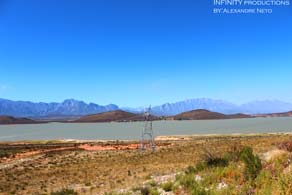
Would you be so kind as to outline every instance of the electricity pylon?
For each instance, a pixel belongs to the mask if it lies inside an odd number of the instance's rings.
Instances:
[[[144,113],[144,122],[145,120],[144,127],[142,133],[140,147],[141,151],[143,151],[145,150],[148,145],[152,150],[154,153],[156,145],[155,144],[155,140],[152,126],[151,109],[151,105]]]

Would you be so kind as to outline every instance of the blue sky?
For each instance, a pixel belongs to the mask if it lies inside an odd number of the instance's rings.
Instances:
[[[0,0],[0,97],[9,99],[52,102],[72,98],[103,104],[113,103],[123,106],[135,106],[173,102],[186,99],[204,97],[227,100],[236,103],[265,99],[276,99],[292,102],[292,15],[291,6],[277,9],[271,15],[220,15],[212,14],[212,0],[206,0],[91,0],[80,1],[48,0],[38,1]]]

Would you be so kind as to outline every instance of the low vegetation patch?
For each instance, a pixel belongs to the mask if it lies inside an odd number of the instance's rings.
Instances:
[[[256,155],[254,155],[251,147],[246,147],[241,151],[240,158],[240,159],[244,162],[245,166],[244,174],[246,178],[246,179],[251,180],[255,179],[260,172],[262,168],[262,166],[260,158]]]
[[[0,149],[0,161],[2,157],[3,158],[7,158],[12,156],[15,155],[15,154],[21,152],[17,150],[8,150]]]
[[[169,192],[173,190],[174,186],[173,182],[169,181],[161,185],[161,187],[165,192]]]
[[[292,155],[284,155],[280,156],[272,162],[262,162],[258,155],[254,154],[253,149],[247,146],[236,150],[229,151],[220,156],[207,152],[204,156],[203,161],[199,162],[195,165],[189,165],[185,170],[185,171],[177,175],[174,181],[168,181],[162,184],[158,187],[155,185],[150,185],[151,183],[141,191],[142,195],[162,194],[168,192],[175,194],[206,195],[246,194],[292,194],[292,170],[290,170],[289,174],[284,174],[285,166],[287,168],[292,158]],[[265,164],[266,168],[264,169],[263,163]]]
[[[146,152],[142,154],[135,150],[111,151],[95,151],[75,150],[57,151],[29,156],[21,157],[23,153],[37,149],[44,150],[63,147],[62,143],[47,144],[39,143],[20,146],[16,144],[12,152],[10,145],[2,145],[2,158],[0,158],[0,194],[44,194],[48,195],[55,194],[81,194],[118,195],[139,195],[143,194],[154,195],[164,194],[171,195],[185,195],[208,194],[220,195],[233,194],[292,194],[292,157],[288,144],[292,139],[292,135],[268,135],[239,136],[226,136],[190,137],[186,140],[174,141],[162,141],[158,143],[166,147],[158,147],[156,153]],[[21,155],[16,155],[17,159],[11,157],[15,154],[14,150],[21,150]],[[64,190],[56,191],[54,190],[65,188]],[[71,143],[65,147],[73,146]],[[277,150],[281,152],[271,152]]]

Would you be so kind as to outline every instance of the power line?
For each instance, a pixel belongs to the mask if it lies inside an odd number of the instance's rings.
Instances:
[[[149,107],[144,113],[144,127],[142,133],[140,147],[141,151],[143,151],[148,147],[150,147],[154,153],[156,147],[152,123],[151,106],[149,106]]]

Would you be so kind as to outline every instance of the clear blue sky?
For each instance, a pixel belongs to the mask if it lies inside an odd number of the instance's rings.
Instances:
[[[292,102],[292,15],[291,6],[277,10],[271,15],[212,15],[212,0],[70,0],[66,1],[62,0],[0,0],[0,97],[15,100],[46,101],[44,102],[59,101],[70,98],[103,104],[113,103],[123,106],[153,105],[192,98],[206,97],[225,100],[237,103],[260,99],[277,99]]]

